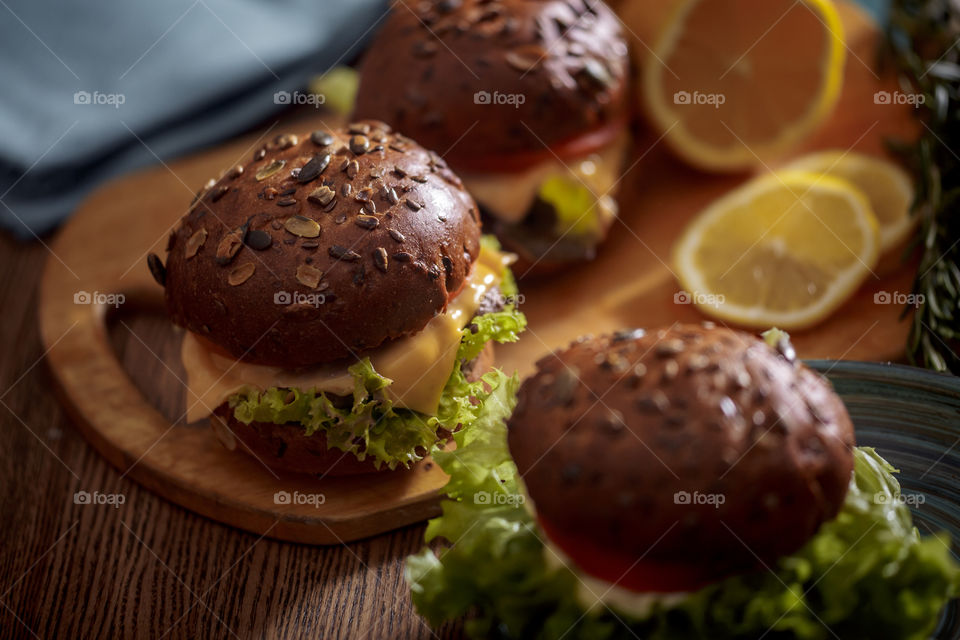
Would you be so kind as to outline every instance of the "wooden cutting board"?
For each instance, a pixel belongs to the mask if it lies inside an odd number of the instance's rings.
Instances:
[[[47,359],[63,401],[92,445],[123,473],[170,500],[203,515],[243,529],[281,539],[327,545],[364,537],[425,519],[438,512],[437,495],[447,478],[429,461],[413,470],[337,479],[317,479],[269,471],[252,457],[224,449],[206,426],[183,423],[183,371],[177,356],[180,336],[162,317],[162,292],[147,272],[146,255],[151,251],[162,255],[169,230],[186,210],[193,194],[206,180],[251,154],[261,139],[251,136],[191,157],[126,176],[100,189],[81,206],[52,244],[41,286],[38,315]],[[673,303],[676,286],[667,264],[671,246],[685,224],[699,209],[743,180],[744,176],[720,177],[694,172],[677,162],[648,134],[639,134],[634,164],[623,180],[622,217],[597,260],[546,280],[521,282],[530,329],[520,342],[499,350],[499,365],[527,374],[538,357],[583,333],[596,333],[626,326],[653,326],[704,319],[694,307]],[[849,47],[845,89],[835,116],[808,146],[850,148],[880,154],[885,135],[910,133],[910,114],[904,109],[873,103],[876,90],[896,88],[892,77],[881,81],[872,69],[878,39],[875,27],[856,8],[843,8]],[[909,291],[913,268],[895,265],[886,277],[867,283],[843,309],[817,328],[795,335],[796,346],[803,357],[885,360],[901,357],[907,328],[896,305],[873,305],[875,291]],[[289,126],[305,132],[319,126],[316,117]],[[122,306],[112,306],[114,293],[125,296]],[[128,346],[120,357],[115,345],[119,340]]]

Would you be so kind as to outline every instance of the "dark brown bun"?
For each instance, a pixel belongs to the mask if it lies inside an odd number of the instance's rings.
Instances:
[[[421,330],[461,290],[479,252],[480,222],[476,205],[442,159],[378,122],[368,121],[332,131],[322,130],[302,136],[282,135],[255,153],[252,162],[236,167],[206,189],[170,237],[165,273],[166,304],[172,320],[247,361],[291,368],[338,360]],[[309,181],[304,173],[326,166]],[[152,260],[152,271],[164,273]]]
[[[278,424],[256,421],[246,424],[236,419],[228,403],[224,403],[215,409],[210,419],[211,426],[218,439],[229,450],[241,449],[272,468],[301,473],[331,477],[388,471],[388,467],[377,468],[372,459],[359,460],[354,454],[328,448],[324,433],[320,431],[309,436],[305,435],[304,427],[296,423]],[[464,365],[464,373],[468,380],[476,381],[493,366],[494,349],[492,344],[488,344],[475,359]],[[450,436],[441,432],[439,437]]]
[[[228,404],[224,403],[218,407],[210,418],[211,426],[221,443],[231,450],[241,449],[272,468],[294,472],[333,477],[369,473],[379,471],[370,459],[361,461],[355,455],[333,448],[328,449],[325,434],[321,431],[307,437],[303,426],[295,423],[279,424],[264,422],[253,422],[246,424],[237,420]]]
[[[588,133],[609,128],[611,138],[620,132],[628,114],[628,50],[617,17],[599,0],[500,0],[441,0],[397,4],[362,60],[355,115],[380,118],[411,135],[426,147],[442,153],[458,171],[471,170],[491,157],[507,156],[505,163],[523,154],[552,157],[544,148],[561,146]],[[492,104],[494,93],[523,96],[523,104]],[[484,103],[481,96],[491,96],[491,103]]]
[[[557,530],[596,546],[653,562],[707,567],[716,576],[770,562],[803,546],[824,522],[835,517],[844,500],[852,472],[853,427],[843,403],[826,380],[799,362],[792,362],[757,337],[726,329],[688,325],[647,333],[639,331],[585,339],[539,361],[537,372],[522,384],[518,405],[509,423],[509,446],[539,516]],[[722,505],[717,498],[696,504],[698,496],[723,496]],[[686,505],[681,491],[692,497]]]

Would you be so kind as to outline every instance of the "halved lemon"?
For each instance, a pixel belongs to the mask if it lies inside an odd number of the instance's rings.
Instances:
[[[816,324],[838,308],[873,271],[879,256],[878,223],[865,196],[850,184],[836,178],[796,171],[788,171],[756,178],[711,204],[691,222],[675,247],[673,259],[681,286],[687,291],[688,299],[709,315],[746,327],[763,328],[774,326],[789,330],[802,329]]]
[[[657,44],[643,62],[642,97],[646,111],[669,145],[690,164],[709,170],[724,171],[741,170],[772,162],[792,148],[821,123],[833,109],[841,87],[845,54],[840,17],[830,0],[684,0],[679,3],[661,31]]]
[[[864,193],[877,218],[880,234],[880,249],[882,253],[897,248],[908,238],[917,221],[917,217],[911,215],[910,210],[914,197],[914,185],[908,174],[897,165],[878,157],[840,150],[832,150],[809,154],[798,158],[786,165],[785,170],[798,170],[827,175],[846,180]]]

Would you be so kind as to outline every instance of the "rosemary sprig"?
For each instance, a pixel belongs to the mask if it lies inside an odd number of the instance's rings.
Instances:
[[[909,251],[920,249],[921,261],[913,286],[914,297],[921,302],[914,313],[906,352],[911,363],[960,375],[960,358],[957,353],[960,342],[960,161],[960,0],[894,0],[887,40],[899,72],[904,90],[924,97],[916,112],[921,124],[920,137],[911,143],[893,143],[894,148],[904,155],[916,174],[916,195],[912,213],[920,218],[917,231]]]

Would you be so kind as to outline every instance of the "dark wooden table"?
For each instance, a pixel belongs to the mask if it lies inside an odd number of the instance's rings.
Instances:
[[[432,631],[412,608],[403,575],[403,558],[422,547],[423,526],[415,526],[359,542],[333,547],[312,547],[266,539],[207,520],[153,495],[109,466],[78,433],[57,401],[43,357],[36,320],[36,286],[49,251],[40,243],[25,244],[0,234],[0,438],[0,638],[371,638],[459,637],[456,626]],[[77,491],[123,495],[123,505],[74,503]],[[121,361],[135,355],[139,342],[119,331],[114,338]],[[146,320],[130,328],[144,336],[163,329]]]

